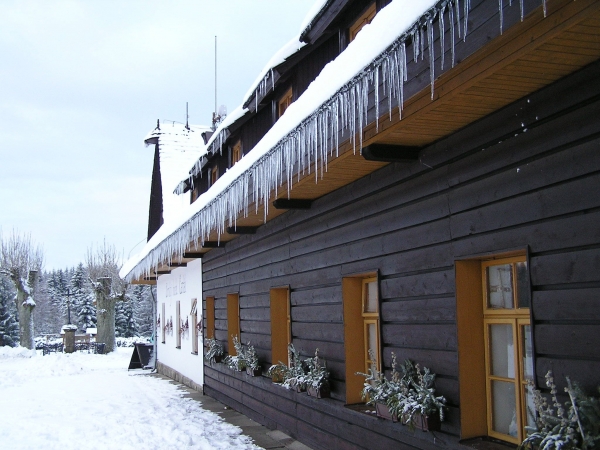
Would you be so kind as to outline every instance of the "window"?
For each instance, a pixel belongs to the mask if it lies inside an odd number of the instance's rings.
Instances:
[[[371,366],[381,371],[380,352],[380,337],[379,314],[379,301],[378,296],[377,277],[362,279],[362,313],[364,336],[365,374]],[[376,359],[372,360],[370,355],[374,355]]]
[[[161,343],[165,344],[166,340],[166,324],[165,303],[162,303],[162,314],[161,339]]]
[[[292,101],[292,96],[293,92],[292,91],[292,87],[290,87],[283,95],[279,100],[278,103],[278,118],[282,116],[289,106],[291,105]]]
[[[241,343],[240,328],[239,299],[239,294],[227,294],[227,311],[228,333],[228,351],[229,355],[236,355],[235,349],[233,345],[233,337],[237,336]]]
[[[197,313],[197,299],[191,299],[191,309],[190,314],[192,321],[192,354],[198,354],[198,330],[201,326],[199,328]]]
[[[205,337],[208,339],[215,339],[215,297],[206,297],[206,315],[205,313],[206,321],[206,333]]]
[[[214,185],[214,183],[218,180],[219,176],[219,170],[217,165],[215,165],[210,171],[210,186]]]
[[[361,31],[364,26],[371,23],[376,14],[376,4],[372,3],[366,11],[350,26],[349,31],[349,40],[350,42],[354,40],[357,34]]]
[[[381,353],[380,330],[379,300],[378,279],[376,273],[344,278],[342,282],[344,329],[344,342],[346,362],[346,404],[362,403],[361,394],[364,378],[356,375],[356,372],[365,372],[373,366],[381,371]],[[370,353],[374,356],[372,360]]]
[[[239,139],[233,147],[232,146],[231,161],[231,166],[234,166],[237,162],[241,160],[242,157],[241,142]]]
[[[286,362],[289,366],[288,353],[288,347],[291,342],[291,321],[290,304],[289,287],[282,288],[274,288],[270,290],[270,309],[271,331],[271,363],[275,364],[279,362]]]
[[[532,394],[528,389],[527,382],[533,378],[533,352],[530,322],[530,297],[529,293],[527,264],[524,258],[517,257],[482,262],[482,274],[483,280],[485,352],[488,435],[516,443],[521,443],[525,436],[524,431],[525,425],[533,425],[534,419],[528,411],[535,411]]]
[[[457,317],[461,416],[461,435],[463,439],[484,435],[519,444],[525,436],[525,426],[532,423],[533,418],[527,411],[534,411],[531,394],[528,390],[527,380],[533,379],[533,350],[530,320],[530,298],[529,277],[526,256],[522,254],[507,254],[492,259],[459,261],[455,263],[456,278]]]
[[[181,324],[180,305],[180,301],[176,301],[176,348],[180,349],[181,347],[181,335],[182,329]]]

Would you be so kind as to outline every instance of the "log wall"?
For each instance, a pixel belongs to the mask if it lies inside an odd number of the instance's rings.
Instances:
[[[529,251],[536,372],[540,385],[547,370],[552,368],[558,381],[567,373],[588,389],[596,386],[600,371],[600,124],[600,63],[595,64],[422,150],[420,163],[393,164],[313,202],[311,210],[290,211],[259,228],[255,235],[240,236],[222,249],[211,250],[203,260],[203,295],[216,297],[216,339],[227,342],[227,293],[239,293],[241,340],[255,345],[264,369],[270,365],[269,289],[278,286],[290,285],[293,343],[306,358],[318,347],[332,375],[332,399],[318,400],[274,386],[267,377],[248,378],[219,365],[205,368],[205,391],[262,423],[286,431],[315,448],[389,448],[400,445],[418,448],[459,447],[460,429],[457,337],[454,262],[458,260],[520,249]],[[344,340],[341,281],[344,276],[377,271],[380,275],[383,364],[389,369],[391,352],[416,361],[438,373],[437,390],[449,400],[449,411],[441,433],[412,433],[400,425],[389,423],[344,407],[345,389]],[[535,120],[526,132],[511,134],[524,111]]]

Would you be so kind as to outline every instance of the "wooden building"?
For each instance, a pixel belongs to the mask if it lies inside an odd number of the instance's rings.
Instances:
[[[545,372],[552,370],[561,389],[568,374],[589,391],[600,384],[600,2],[590,0],[443,1],[420,8],[407,1],[330,0],[305,23],[298,46],[274,67],[269,67],[236,116],[216,130],[208,144],[208,152],[178,189],[191,195],[189,219],[129,266],[128,278],[142,282],[192,250],[202,256],[204,335],[221,341],[230,353],[232,334],[256,346],[264,371],[285,356],[290,341],[307,358],[318,348],[331,373],[331,399],[317,399],[281,388],[266,377],[248,377],[218,364],[204,366],[204,391],[268,427],[281,429],[316,449],[463,448],[473,438],[492,437],[515,445],[523,439],[527,404],[523,383],[530,377],[543,389]],[[374,350],[384,370],[389,371],[392,351],[401,360],[408,358],[436,372],[436,391],[448,398],[448,411],[440,432],[425,433],[364,413],[357,407],[364,378],[354,374],[368,367],[368,348]],[[370,295],[376,307],[364,311]]]

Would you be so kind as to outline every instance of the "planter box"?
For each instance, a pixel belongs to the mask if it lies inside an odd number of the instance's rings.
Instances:
[[[386,404],[380,403],[375,403],[377,417],[384,418],[382,419],[390,420],[394,422],[398,422],[398,418],[396,414],[392,414],[389,409],[389,408]]]
[[[307,385],[307,391],[308,395],[313,397],[320,398],[329,398],[330,396],[330,391],[329,386],[322,386],[318,389],[313,387],[314,386],[309,385],[308,387]]]
[[[283,381],[283,376],[280,374],[274,374],[270,376],[272,377],[271,378],[273,383],[282,383]]]
[[[411,426],[415,428],[424,431],[439,431],[441,428],[441,424],[440,419],[438,414],[430,416],[425,416],[420,413],[415,413],[412,418]],[[403,419],[403,423],[408,424],[404,421]]]
[[[262,374],[262,368],[252,369],[250,367],[246,367],[246,371],[247,375],[252,376],[261,376]]]

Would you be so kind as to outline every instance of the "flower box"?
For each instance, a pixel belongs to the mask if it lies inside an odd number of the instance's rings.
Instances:
[[[396,414],[392,414],[389,409],[389,408],[386,404],[382,403],[375,403],[377,417],[384,418],[382,419],[390,420],[394,422],[398,422],[398,418]]]
[[[251,367],[246,367],[246,371],[247,375],[255,377],[256,376],[261,376],[262,374],[262,370],[260,367],[255,369],[249,368]]]
[[[311,385],[309,385],[306,390],[307,390],[308,395],[313,397],[320,398],[329,398],[330,396],[330,390],[328,385],[322,385],[318,388],[316,388]]]
[[[441,423],[440,418],[438,414],[436,414],[429,416],[422,415],[421,413],[415,412],[412,417],[411,426],[417,429],[424,431],[439,431],[441,428]],[[407,424],[407,421],[402,420],[404,424]]]

